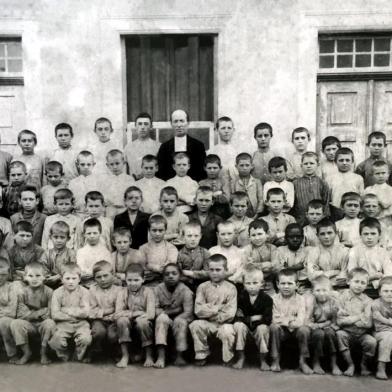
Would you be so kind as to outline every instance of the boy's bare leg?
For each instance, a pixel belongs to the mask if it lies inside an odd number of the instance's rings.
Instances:
[[[151,346],[147,346],[143,349],[145,349],[145,361],[143,366],[146,367],[152,367],[154,366],[154,362],[152,352],[152,346],[150,345]]]
[[[187,365],[187,361],[185,359],[183,355],[185,353],[181,351],[176,351],[176,357],[174,363],[175,366],[183,366]]]
[[[313,371],[315,374],[324,375],[325,373],[325,372],[322,368],[320,363],[320,359],[316,352],[315,352],[313,356],[312,367],[313,367]]]
[[[368,367],[367,362],[368,359],[366,355],[362,355],[361,366],[361,375],[364,376],[368,376],[372,373],[371,372]]]
[[[313,374],[313,370],[308,366],[306,362],[306,358],[302,355],[300,355],[299,361],[299,365],[300,369],[304,374],[308,375]]]
[[[43,365],[47,365],[51,363],[51,361],[48,357],[47,352],[47,345],[42,345],[40,351],[40,363]]]
[[[119,362],[116,363],[116,367],[122,368],[126,368],[129,362],[129,356],[128,343],[126,342],[122,342],[124,343],[120,343],[121,351],[122,356]]]
[[[378,361],[376,376],[377,379],[385,380],[389,379],[388,378],[386,374],[385,368],[386,366],[386,362]]]
[[[271,369],[271,368],[267,363],[265,359],[266,355],[265,353],[260,353],[260,370],[263,371],[270,371]]]
[[[244,364],[245,359],[245,355],[244,350],[238,350],[236,351],[237,355],[237,360],[233,363],[232,367],[236,369],[242,369]]]
[[[166,355],[166,347],[163,345],[159,345],[157,349],[158,350],[158,354],[156,362],[154,363],[154,367],[157,368],[163,368],[165,367]]]
[[[331,364],[332,374],[335,376],[341,376],[342,374],[342,372],[338,366],[336,360],[337,358],[335,353],[331,354]]]
[[[280,362],[280,356],[277,357],[272,359],[272,361],[271,365],[270,370],[274,372],[279,372],[281,371]]]
[[[24,344],[19,346],[21,350],[23,355],[17,360],[14,363],[18,365],[22,365],[26,364],[29,360],[31,358],[32,354],[30,347],[28,343]]]
[[[348,366],[345,372],[343,373],[345,376],[352,377],[354,376],[355,368],[350,352],[351,351],[347,349],[347,350],[342,351],[342,355]]]

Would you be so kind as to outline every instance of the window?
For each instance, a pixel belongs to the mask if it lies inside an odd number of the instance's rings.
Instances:
[[[20,38],[6,38],[2,37],[4,38],[0,38],[0,77],[9,76],[22,76],[23,69],[22,56],[22,43]]]
[[[392,71],[391,52],[391,42],[392,34],[360,35],[346,34],[348,35],[319,35],[319,71],[323,73],[343,72],[384,71]]]

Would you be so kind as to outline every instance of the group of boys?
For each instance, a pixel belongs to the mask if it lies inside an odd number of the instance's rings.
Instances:
[[[323,160],[307,148],[311,136],[306,128],[296,128],[291,135],[295,151],[286,159],[271,151],[272,127],[266,123],[257,124],[253,133],[259,149],[254,153],[237,152],[232,141],[234,126],[231,118],[223,117],[215,123],[220,143],[213,147],[204,162],[205,179],[198,182],[188,176],[190,166],[188,153],[177,151],[173,158],[174,177],[166,181],[157,178],[159,144],[149,137],[153,119],[144,112],[136,118],[137,141],[121,149],[111,140],[112,126],[108,118],[97,119],[94,130],[98,140],[79,152],[72,146],[73,130],[69,124],[61,123],[54,129],[59,148],[44,158],[36,154],[37,137],[33,131],[22,130],[17,139],[23,153],[15,157],[0,151],[0,178],[2,182],[2,201],[0,265],[0,332],[10,363],[26,364],[33,354],[29,335],[39,334],[41,344],[41,363],[49,364],[48,347],[64,362],[72,358],[69,342],[73,338],[76,359],[90,363],[104,348],[118,358],[116,365],[122,369],[138,358],[138,347],[143,347],[144,366],[162,368],[166,365],[168,331],[172,332],[175,344],[175,365],[184,365],[191,334],[196,364],[204,366],[210,354],[210,335],[221,340],[223,361],[239,369],[244,365],[247,338],[253,338],[260,354],[260,370],[280,371],[281,346],[287,339],[298,343],[300,369],[305,374],[324,374],[322,358],[327,357],[333,375],[342,375],[337,359],[339,352],[346,367],[344,375],[353,376],[355,368],[350,349],[357,343],[361,348],[361,374],[369,375],[368,361],[378,353],[377,379],[387,379],[386,365],[390,360],[392,348],[392,267],[390,235],[392,228],[392,188],[390,184],[390,164],[383,156],[387,137],[381,132],[370,133],[368,143],[371,156],[354,169],[354,153],[331,135],[322,141]],[[106,165],[96,160],[101,156],[106,156]]]

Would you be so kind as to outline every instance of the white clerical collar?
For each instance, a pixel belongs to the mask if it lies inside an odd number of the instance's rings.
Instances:
[[[183,152],[187,151],[187,137],[185,136],[179,137],[175,136],[174,140],[175,152]]]

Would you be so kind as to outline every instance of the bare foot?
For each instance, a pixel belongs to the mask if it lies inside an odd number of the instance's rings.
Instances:
[[[322,368],[320,364],[317,364],[313,365],[313,372],[316,374],[320,375],[324,375],[325,373],[325,372]]]
[[[27,352],[20,358],[14,362],[15,364],[20,365],[24,365],[28,362],[32,355],[31,351]]]
[[[150,368],[148,367],[153,367],[154,365],[154,360],[153,362],[152,358],[148,357],[147,356],[143,365],[145,367]]]
[[[160,369],[166,368],[165,367],[165,360],[162,358],[158,358],[154,364],[153,363],[153,367]]]
[[[332,367],[332,375],[337,376],[341,376],[342,374],[342,370],[341,372],[340,368],[336,365]]]
[[[244,358],[239,358],[237,361],[232,364],[232,367],[235,369],[242,369],[244,364]]]
[[[92,362],[91,356],[90,355],[86,355],[82,360],[82,362],[88,364]]]
[[[271,369],[271,368],[266,362],[262,361],[260,365],[260,370],[263,371],[270,371]]]
[[[131,357],[130,358],[132,363],[136,363],[141,361],[142,357],[142,355],[140,354],[131,354]]]
[[[280,365],[279,360],[274,360],[271,365],[270,369],[272,370],[270,371],[276,372],[280,372],[281,370],[281,369]]]
[[[187,364],[186,360],[181,356],[177,356],[174,362],[174,365],[177,366],[186,366]]]
[[[376,378],[382,380],[387,380],[388,378],[386,374],[385,370],[378,370],[376,374]]]
[[[313,374],[313,371],[305,362],[301,362],[303,363],[300,363],[300,369],[304,374],[309,375]]]
[[[16,364],[16,361],[18,361],[18,357],[15,355],[11,357],[8,359],[8,362],[11,364]]]
[[[354,375],[355,369],[354,365],[350,365],[343,374],[345,375],[343,376],[353,377]]]
[[[362,365],[361,368],[361,375],[364,376],[368,376],[372,373],[371,372],[367,367],[368,366]]]
[[[43,365],[47,365],[51,363],[51,360],[45,355],[41,355],[40,363]]]
[[[116,363],[116,367],[121,368],[126,368],[128,366],[129,358],[127,357],[122,357],[120,361]]]
[[[200,366],[201,367],[206,365],[207,361],[206,359],[196,359],[194,363],[196,366]]]

